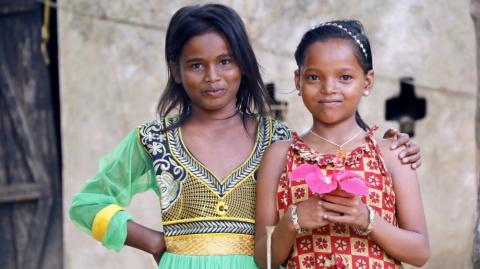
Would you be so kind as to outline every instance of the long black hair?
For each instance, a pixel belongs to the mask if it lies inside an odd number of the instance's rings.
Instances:
[[[241,82],[236,98],[236,106],[241,115],[245,126],[246,116],[256,113],[263,116],[268,112],[268,96],[262,79],[260,73],[259,66],[247,35],[243,22],[238,14],[232,9],[226,6],[218,4],[207,4],[205,5],[198,5],[186,6],[178,10],[171,19],[167,30],[165,46],[165,55],[168,71],[168,79],[167,84],[159,101],[157,107],[157,112],[160,117],[164,117],[175,109],[178,109],[179,119],[172,128],[178,127],[187,119],[190,114],[190,105],[191,101],[186,92],[182,84],[176,83],[170,68],[170,63],[178,63],[183,48],[190,39],[196,36],[209,32],[217,32],[223,35],[229,43],[233,56],[241,71]]]
[[[355,55],[365,74],[369,71],[373,69],[373,64],[370,43],[367,36],[365,35],[363,26],[361,22],[357,20],[336,20],[327,22],[313,28],[305,33],[297,47],[295,53],[295,58],[296,62],[299,67],[304,63],[305,53],[309,46],[314,43],[320,41],[325,41],[338,38],[348,40],[351,42],[354,49]],[[356,122],[363,130],[368,130],[369,126],[364,122],[357,110],[355,116]]]

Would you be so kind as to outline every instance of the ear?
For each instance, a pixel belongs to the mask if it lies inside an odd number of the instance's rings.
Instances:
[[[301,95],[300,78],[300,69],[296,69],[294,72],[294,78],[295,86],[298,92],[298,95]]]
[[[367,96],[369,95],[373,87],[374,81],[374,72],[373,70],[369,70],[365,76],[365,83],[364,88],[362,94],[362,95]]]
[[[177,84],[182,84],[180,68],[179,67],[175,62],[171,61],[169,63],[169,68],[172,75],[174,79]]]

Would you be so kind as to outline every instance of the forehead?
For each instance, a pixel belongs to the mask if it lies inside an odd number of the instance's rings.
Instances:
[[[330,67],[333,65],[348,65],[357,68],[361,68],[360,64],[355,53],[355,48],[351,41],[346,39],[337,38],[327,39],[328,40],[317,41],[311,44],[307,49],[305,54],[304,65],[308,67],[312,65],[319,65],[323,67]]]
[[[213,57],[226,54],[230,54],[231,52],[230,46],[228,41],[223,34],[217,32],[211,31],[213,32],[208,32],[195,36],[188,41],[183,48],[180,57],[180,59],[196,58]]]

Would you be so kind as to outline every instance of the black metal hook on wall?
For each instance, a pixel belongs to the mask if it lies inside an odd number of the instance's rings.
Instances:
[[[399,122],[399,128],[401,132],[408,133],[412,138],[415,134],[415,121],[424,118],[426,115],[427,102],[425,98],[416,96],[414,80],[412,77],[402,77],[400,80],[400,94],[395,97],[387,99],[386,104],[385,120],[395,120]]]

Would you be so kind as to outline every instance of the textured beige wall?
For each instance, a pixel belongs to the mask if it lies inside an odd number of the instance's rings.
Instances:
[[[417,142],[421,145],[423,162],[419,175],[431,242],[432,256],[425,268],[470,268],[470,254],[472,245],[476,203],[474,124],[476,87],[475,45],[473,24],[469,16],[470,2],[466,0],[384,1],[365,0],[323,1],[306,0],[298,1],[247,1],[222,1],[236,9],[244,19],[267,82],[273,81],[280,92],[277,97],[289,102],[288,124],[299,132],[309,129],[309,117],[299,98],[293,92],[294,48],[305,30],[319,22],[336,18],[357,18],[363,21],[372,43],[376,81],[373,94],[361,103],[361,112],[368,123],[381,123],[382,131],[397,124],[383,121],[385,99],[397,94],[399,89],[397,79],[402,76],[413,76],[418,84],[417,95],[427,98],[428,106],[427,117],[416,124]],[[193,1],[105,1],[59,1],[59,16],[63,153],[64,159],[64,208],[68,208],[72,195],[79,190],[84,181],[94,174],[100,157],[113,148],[130,129],[153,118],[155,105],[165,82],[166,73],[163,55],[165,29],[170,17],[179,7]],[[69,220],[65,218],[65,268],[153,268],[150,256],[127,247],[119,254],[105,249],[75,228]],[[158,229],[160,221],[159,206],[153,192],[135,197],[129,210],[139,222]]]

